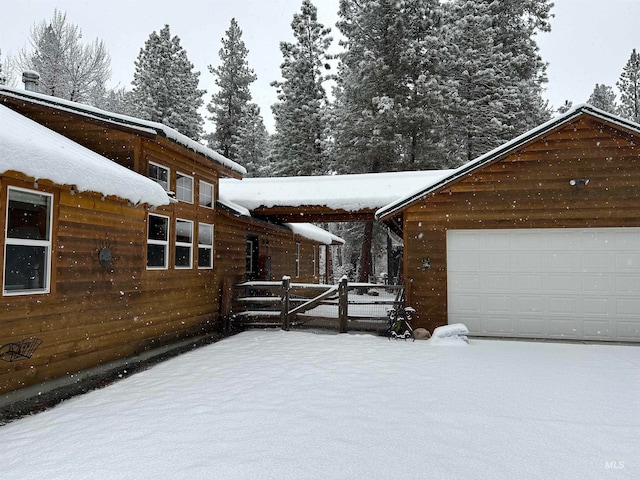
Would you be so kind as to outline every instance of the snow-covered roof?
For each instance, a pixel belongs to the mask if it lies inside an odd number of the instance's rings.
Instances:
[[[345,240],[321,228],[309,223],[285,223],[284,225],[291,230],[295,234],[300,236],[326,245],[337,244],[346,244]]]
[[[37,104],[52,106],[58,109],[71,112],[110,123],[125,126],[132,129],[147,133],[157,134],[193,151],[241,175],[248,173],[244,167],[213,150],[193,140],[174,129],[160,123],[144,120],[129,116],[106,111],[95,107],[75,102],[34,92],[12,88],[0,85],[0,92],[4,95],[25,100]]]
[[[345,240],[321,228],[309,223],[284,223],[283,226],[289,229],[295,234],[313,241],[328,245],[335,244],[344,244]],[[238,216],[251,217],[251,211],[245,207],[234,202],[230,201],[220,194],[217,202]]]
[[[37,179],[46,179],[58,184],[74,186],[78,191],[90,191],[100,193],[106,196],[113,195],[130,201],[135,204],[144,203],[156,206],[169,204],[169,198],[164,190],[159,184],[116,163],[35,122],[0,104],[0,172],[15,171]]]
[[[498,158],[508,154],[521,147],[526,143],[557,128],[562,125],[570,122],[581,115],[586,114],[616,125],[620,127],[640,133],[640,125],[587,104],[582,104],[574,107],[562,115],[553,118],[506,143],[484,154],[441,177],[425,183],[418,189],[414,190],[400,198],[379,209],[375,214],[376,219],[380,220],[390,216],[430,193],[446,187],[462,177],[482,167],[486,164]]]
[[[220,179],[220,196],[231,202],[241,205],[251,211],[258,208],[316,206],[351,212],[378,209],[405,196],[409,192],[448,176],[453,170],[431,170],[427,171],[396,172],[323,176],[276,177],[270,178]]]

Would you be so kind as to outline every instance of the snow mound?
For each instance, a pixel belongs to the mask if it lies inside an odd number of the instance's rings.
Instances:
[[[467,336],[469,332],[467,327],[461,323],[459,323],[437,327],[428,342],[435,345],[467,345],[469,342]]]

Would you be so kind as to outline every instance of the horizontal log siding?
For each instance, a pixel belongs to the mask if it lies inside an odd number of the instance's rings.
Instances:
[[[215,271],[202,269],[154,271],[146,271],[146,210],[142,207],[88,193],[71,194],[69,190],[57,190],[54,206],[54,231],[52,253],[52,285],[50,294],[3,297],[0,312],[0,345],[33,336],[44,340],[31,359],[9,363],[0,361],[0,393],[12,390],[138,353],[146,349],[213,329],[216,325],[219,302]],[[114,259],[107,269],[98,263],[98,252],[103,247],[110,247]],[[2,184],[5,205],[7,183],[33,190],[33,183],[23,183],[12,178]],[[192,219],[182,205],[177,205],[174,212],[168,212],[173,218],[177,215]],[[215,211],[197,215],[215,224]],[[1,221],[4,229],[4,205]],[[47,182],[40,181],[42,191]],[[194,243],[194,256],[198,247]]]
[[[405,254],[404,266],[409,302],[417,311],[416,326],[432,329],[447,323],[447,294],[446,231],[450,229],[630,227],[640,227],[640,153],[634,137],[625,132],[618,132],[589,119],[584,118],[574,124],[536,141],[517,152],[470,175],[446,189],[431,195],[407,208],[403,213]],[[569,180],[578,178],[589,178],[589,185],[579,188],[569,186]],[[424,270],[421,261],[428,257],[432,269]]]

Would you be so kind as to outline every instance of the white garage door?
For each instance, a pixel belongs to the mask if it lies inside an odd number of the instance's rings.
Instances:
[[[448,323],[464,323],[475,335],[539,338],[560,338],[621,341],[640,341],[640,228],[595,228],[587,229],[452,230],[447,232]]]

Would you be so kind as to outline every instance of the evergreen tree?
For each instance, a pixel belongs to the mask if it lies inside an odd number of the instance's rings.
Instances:
[[[616,95],[614,92],[612,87],[602,84],[596,84],[593,91],[588,100],[588,103],[597,108],[617,115],[618,109],[616,102]]]
[[[281,42],[280,47],[284,60],[280,67],[283,81],[271,83],[278,88],[278,102],[272,108],[275,120],[276,133],[273,138],[273,157],[276,163],[276,175],[315,175],[327,173],[328,169],[325,150],[327,138],[326,123],[326,114],[327,96],[322,84],[325,79],[322,72],[328,65],[329,56],[327,50],[331,44],[330,29],[323,26],[317,19],[317,10],[310,0],[303,0],[300,12],[294,14],[291,26],[296,43]]]
[[[630,57],[625,66],[617,84],[620,94],[620,105],[619,109],[621,116],[629,119],[637,123],[640,123],[640,56],[634,48]]]
[[[209,66],[209,71],[216,77],[215,82],[219,89],[213,96],[207,107],[215,124],[215,131],[208,139],[209,146],[218,151],[231,160],[247,162],[242,158],[240,150],[243,149],[243,154],[260,147],[248,145],[249,138],[242,138],[244,122],[260,130],[259,126],[252,125],[260,118],[251,103],[252,97],[249,87],[257,78],[253,70],[249,68],[247,58],[248,51],[242,39],[242,32],[236,20],[232,18],[230,26],[222,40],[222,48],[218,51],[221,62],[220,66],[216,68]],[[249,130],[243,132],[248,135]]]
[[[0,52],[0,85],[4,85],[6,82],[6,77],[3,71],[3,67],[1,53],[1,49]]]
[[[19,53],[17,61],[22,70],[34,70],[40,74],[40,91],[46,94],[79,102],[90,103],[94,100],[91,94],[97,89],[104,88],[106,82],[111,76],[109,55],[103,42],[96,39],[93,43],[86,45],[81,44],[82,33],[79,27],[68,22],[65,14],[55,10],[52,20],[33,25],[30,38],[32,51],[23,50]]]
[[[270,147],[269,136],[264,124],[258,105],[254,103],[248,103],[242,116],[243,121],[239,126],[238,133],[237,154],[243,165],[247,170],[247,176],[254,177],[271,176],[273,172],[268,162]]]
[[[379,172],[410,168],[414,169],[431,167],[442,161],[441,140],[443,136],[442,107],[444,89],[441,78],[441,58],[443,47],[440,32],[440,8],[438,0],[341,0],[338,26],[344,37],[342,44],[346,49],[340,56],[335,112],[336,169],[345,172]]]
[[[455,0],[447,5],[448,20],[446,34],[450,50],[447,67],[455,93],[449,106],[449,121],[452,127],[453,149],[457,146],[459,162],[469,161],[542,122],[549,116],[549,110],[542,98],[542,83],[546,80],[544,63],[539,58],[537,47],[532,37],[538,29],[545,30],[548,26],[548,6],[546,0],[492,2],[488,0]]]
[[[132,97],[136,115],[144,119],[162,123],[175,129],[194,140],[199,140],[202,133],[204,121],[198,111],[203,102],[204,90],[198,90],[199,72],[193,72],[194,66],[189,60],[177,36],[171,37],[169,25],[165,25],[159,33],[153,32],[141,50],[135,63]]]

